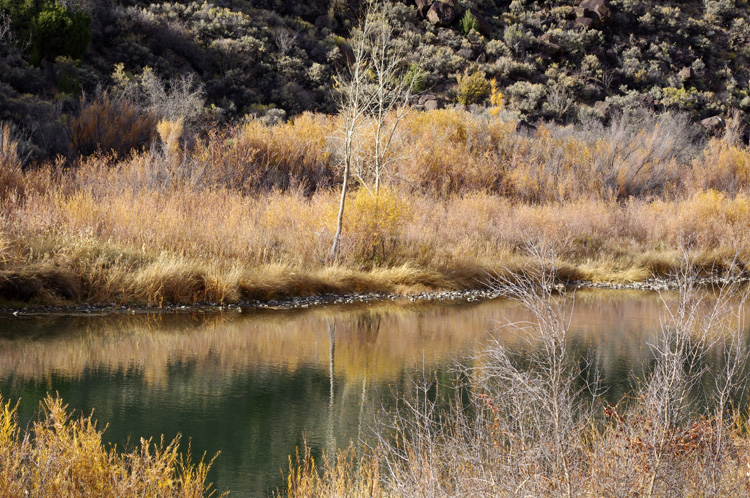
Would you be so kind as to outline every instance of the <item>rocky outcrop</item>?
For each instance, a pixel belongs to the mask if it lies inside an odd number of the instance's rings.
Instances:
[[[582,0],[582,1],[576,10],[577,17],[584,17],[596,20],[605,23],[612,19],[612,13],[609,7],[607,0]]]
[[[576,25],[584,27],[600,27],[609,22],[612,18],[612,12],[608,4],[607,0],[582,0],[576,10]]]
[[[593,107],[595,112],[600,115],[604,119],[610,119],[613,111],[611,103],[604,101],[597,101]]]
[[[712,134],[717,134],[721,132],[725,127],[725,122],[721,117],[717,115],[702,120],[700,123],[702,127]]]
[[[434,95],[430,94],[426,94],[421,96],[419,100],[418,107],[426,111],[434,110],[438,109],[442,107],[440,100]]]
[[[516,125],[516,132],[531,135],[537,134],[536,133],[539,128],[535,125],[530,123],[525,120],[519,120]]]
[[[677,73],[677,75],[678,79],[683,82],[687,81],[693,78],[693,72],[691,68],[690,67],[686,67]]]
[[[458,18],[458,8],[450,3],[441,1],[437,1],[432,4],[429,10],[426,17],[432,24],[443,27],[448,27]]]
[[[433,3],[433,0],[415,0],[415,5],[416,3],[417,10],[422,17],[425,18]]]

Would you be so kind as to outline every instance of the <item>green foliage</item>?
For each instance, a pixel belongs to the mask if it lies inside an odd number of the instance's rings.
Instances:
[[[473,67],[471,71],[467,68],[462,77],[460,74],[457,78],[458,82],[457,97],[458,102],[465,105],[476,104],[480,104],[490,95],[491,89],[491,84],[486,78],[486,74],[477,67]]]
[[[459,29],[463,35],[467,35],[473,30],[479,32],[479,21],[470,10],[467,10],[460,20],[459,23]]]
[[[85,11],[72,11],[58,2],[45,7],[36,17],[31,25],[32,43],[32,51],[31,55],[32,63],[38,65],[43,59],[52,61],[59,56],[66,56],[75,59],[80,59],[86,51],[91,41],[91,33],[89,29],[91,18]]]
[[[34,65],[38,65],[42,60],[54,61],[59,56],[80,59],[86,51],[91,41],[91,33],[89,27],[92,19],[89,14],[81,10],[72,10],[63,4],[56,1],[52,2],[41,0],[0,0],[0,10],[10,16],[12,27],[17,39],[23,44],[29,44],[31,61]]]
[[[420,93],[425,91],[426,87],[425,78],[425,74],[419,64],[415,63],[410,66],[410,68],[406,76],[407,82],[411,87],[412,93]]]

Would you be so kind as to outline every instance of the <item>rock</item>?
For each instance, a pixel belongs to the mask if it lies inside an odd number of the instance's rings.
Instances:
[[[593,107],[596,113],[605,119],[609,119],[612,114],[612,104],[608,102],[604,101],[597,101]]]
[[[692,79],[693,75],[692,69],[690,67],[686,67],[677,73],[677,76],[682,82]]]
[[[433,100],[429,100],[424,103],[424,110],[427,111],[436,110],[440,108],[440,104],[439,100],[435,99]]]
[[[439,26],[446,27],[454,22],[458,14],[458,12],[456,8],[443,1],[438,1],[433,3],[426,16],[431,23]]]
[[[709,133],[714,134],[720,133],[724,129],[725,125],[724,121],[721,117],[717,115],[702,120],[700,123]]]
[[[575,21],[576,26],[587,28],[589,28],[593,26],[594,20],[590,18],[586,17],[578,17]]]
[[[426,111],[435,110],[441,108],[441,103],[435,95],[427,94],[420,97],[419,101],[419,105]]]
[[[585,17],[605,23],[612,19],[612,13],[609,7],[607,0],[582,0],[577,9],[576,8],[576,13],[579,18]]]
[[[653,97],[646,95],[641,95],[638,99],[639,102],[641,106],[647,109],[651,110],[655,110],[656,106],[656,102]]]
[[[418,11],[420,15],[425,18],[433,3],[433,0],[416,0],[415,3]]]
[[[430,94],[424,94],[426,95],[422,95],[419,99],[419,105],[424,105],[427,101],[432,100],[437,100],[437,96]]]
[[[537,126],[530,123],[525,120],[520,120],[516,126],[516,131],[519,133],[529,134],[530,135],[535,134],[538,128]]]
[[[472,58],[473,56],[473,52],[471,49],[467,48],[462,48],[456,52],[456,56],[457,55],[467,60]]]

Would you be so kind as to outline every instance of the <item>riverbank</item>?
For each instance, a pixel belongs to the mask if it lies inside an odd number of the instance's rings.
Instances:
[[[162,307],[216,303],[222,305],[316,296],[379,293],[401,295],[479,289],[494,271],[516,271],[530,262],[525,252],[530,240],[554,251],[559,281],[629,284],[667,275],[679,266],[680,247],[689,246],[697,266],[710,274],[750,260],[750,152],[730,136],[701,143],[686,121],[670,116],[625,117],[602,129],[544,126],[534,133],[516,131],[516,123],[483,113],[452,109],[408,115],[394,147],[393,165],[375,194],[371,172],[360,170],[347,198],[340,249],[332,264],[329,255],[335,232],[342,177],[331,140],[339,128],[336,117],[308,114],[270,127],[254,121],[240,127],[218,131],[189,148],[159,147],[121,157],[105,154],[23,170],[8,132],[0,148],[0,299],[13,309],[28,305]]]
[[[263,300],[241,300],[235,303],[163,304],[159,306],[103,304],[53,305],[35,304],[25,304],[9,301],[0,301],[0,316],[29,317],[54,315],[77,316],[97,316],[117,314],[172,313],[237,313],[280,310],[299,310],[318,307],[369,304],[388,302],[405,305],[423,303],[470,303],[491,300],[502,296],[497,289],[484,288],[458,290],[411,293],[369,292],[364,293],[330,294],[319,294],[303,297],[291,297]],[[655,277],[639,282],[624,283],[583,281],[579,280],[560,282],[556,287],[556,291],[569,293],[587,289],[627,291],[662,292],[678,289],[679,281],[671,277],[663,278]],[[695,279],[697,286],[719,286],[731,283],[743,285],[750,281],[750,277],[743,275],[729,278],[719,275],[710,275]]]

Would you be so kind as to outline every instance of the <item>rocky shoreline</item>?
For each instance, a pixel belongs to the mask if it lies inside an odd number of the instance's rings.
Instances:
[[[297,310],[318,307],[363,304],[389,301],[403,304],[441,302],[452,303],[466,302],[470,303],[495,299],[502,296],[500,292],[492,288],[449,291],[423,292],[414,294],[404,294],[373,292],[369,293],[329,294],[268,300],[252,300],[229,304],[211,303],[204,303],[192,305],[134,306],[109,304],[101,305],[51,306],[36,305],[20,308],[5,308],[0,305],[0,317],[28,317],[50,315],[85,316],[95,316],[117,314],[233,312],[240,313],[251,311],[276,310]],[[573,292],[580,289],[619,290],[631,290],[653,292],[661,292],[678,289],[678,281],[674,279],[660,278],[652,278],[641,282],[625,283],[574,281],[557,284],[556,291]],[[750,275],[732,279],[719,276],[699,277],[695,283],[700,286],[718,286],[733,283],[745,284],[750,281]]]

